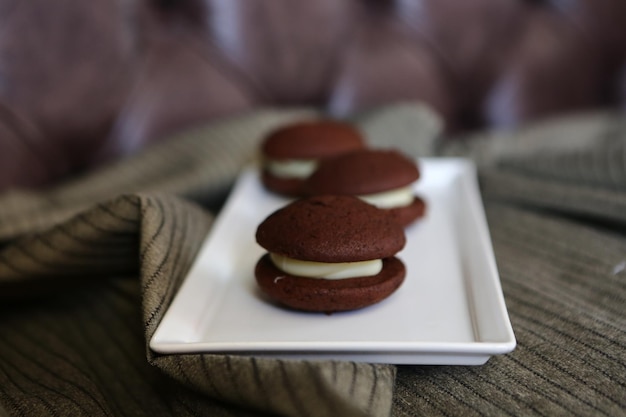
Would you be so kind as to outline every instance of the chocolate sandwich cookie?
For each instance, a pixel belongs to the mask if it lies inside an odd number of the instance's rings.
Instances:
[[[283,127],[273,132],[266,137],[261,146],[261,152],[263,160],[262,181],[267,188],[277,193],[292,196],[301,196],[301,184],[315,169],[319,160],[364,147],[364,141],[358,130],[348,123],[332,120],[317,120],[296,123]]]
[[[425,202],[412,191],[412,184],[420,178],[419,168],[415,162],[396,150],[368,149],[361,149],[340,155],[321,162],[316,170],[307,180],[303,188],[308,195],[325,194],[348,195],[355,195],[369,203],[387,211],[403,226],[407,226],[425,214]]]
[[[332,312],[358,309],[378,302],[388,297],[402,284],[405,276],[405,265],[394,255],[404,247],[406,241],[403,228],[385,212],[352,196],[335,196],[325,195],[297,200],[268,216],[257,228],[256,241],[268,251],[258,262],[255,269],[256,281],[264,293],[279,303],[292,308],[305,311]]]

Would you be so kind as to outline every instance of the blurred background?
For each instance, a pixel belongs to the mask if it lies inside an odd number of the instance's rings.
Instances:
[[[418,102],[427,104],[442,117],[445,134],[453,140],[468,132],[487,129],[512,129],[537,120],[600,110],[624,111],[626,103],[626,1],[620,0],[255,0],[43,0],[0,0],[0,190],[18,187],[45,187],[114,159],[134,153],[157,141],[162,141],[183,130],[266,107],[316,107],[340,118],[395,102]]]

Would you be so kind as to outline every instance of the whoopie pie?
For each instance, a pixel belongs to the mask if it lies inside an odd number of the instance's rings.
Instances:
[[[424,215],[426,206],[424,200],[414,194],[412,186],[420,177],[420,172],[416,162],[400,152],[392,149],[373,149],[369,148],[357,150],[330,158],[320,162],[317,169],[307,180],[303,187],[304,192],[308,195],[332,194],[341,195],[354,195],[369,203],[389,212],[402,226],[407,226]]]
[[[263,161],[262,173],[261,178],[264,185],[270,190],[279,194],[296,197],[301,195],[301,186],[303,182],[315,169],[319,161],[346,152],[366,147],[361,132],[349,123],[336,120],[321,119],[319,120],[303,121],[284,126],[270,133],[261,144],[261,154]]]
[[[406,241],[404,230],[389,214],[353,196],[322,195],[299,199],[272,213],[257,228],[256,241],[269,252],[260,258],[255,269],[256,281],[263,292],[272,299],[282,305],[299,310],[331,313],[362,308],[376,303],[390,296],[404,281],[405,267],[402,261],[394,255],[404,247]]]

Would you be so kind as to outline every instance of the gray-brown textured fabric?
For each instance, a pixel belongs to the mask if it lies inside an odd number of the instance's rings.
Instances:
[[[516,350],[478,367],[373,365],[344,362],[281,361],[242,356],[212,355],[154,355],[146,345],[185,275],[221,201],[242,165],[254,158],[256,144],[266,130],[292,119],[314,116],[312,111],[263,111],[197,129],[115,165],[44,192],[17,192],[0,196],[0,382],[0,415],[178,416],[183,415],[386,416],[455,415],[624,415],[626,383],[626,213],[623,209],[626,192],[626,124],[611,114],[593,115],[536,126],[510,133],[483,134],[464,142],[441,142],[435,139],[440,123],[427,109],[414,106],[393,106],[355,118],[373,145],[396,146],[413,155],[467,155],[478,161],[483,194],[504,292],[518,342]]]

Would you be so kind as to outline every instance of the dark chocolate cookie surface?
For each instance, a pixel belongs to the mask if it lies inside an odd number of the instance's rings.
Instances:
[[[289,159],[320,159],[361,148],[365,146],[362,136],[356,128],[347,123],[334,120],[317,120],[296,123],[280,128],[268,135],[262,144],[261,149],[262,154],[267,158],[280,160]]]
[[[269,251],[296,259],[321,262],[351,262],[385,258],[393,255],[404,247],[406,240],[403,228],[389,213],[368,204],[353,196],[339,196],[325,195],[301,199],[291,203],[268,216],[257,228],[256,239],[259,244]]]
[[[304,196],[304,180],[297,178],[284,178],[272,175],[266,170],[262,170],[260,179],[263,185],[269,190],[277,194],[283,195],[283,196],[296,198]]]
[[[419,219],[425,216],[426,210],[426,205],[425,201],[421,198],[416,196],[411,204],[407,206],[399,207],[388,209],[389,212],[399,224],[405,227],[409,225]]]
[[[324,194],[346,194],[355,195],[372,194],[387,191],[409,185],[420,178],[419,169],[414,161],[396,150],[362,149],[339,155],[321,162],[316,171],[309,177],[304,185],[304,190],[307,195]]]

